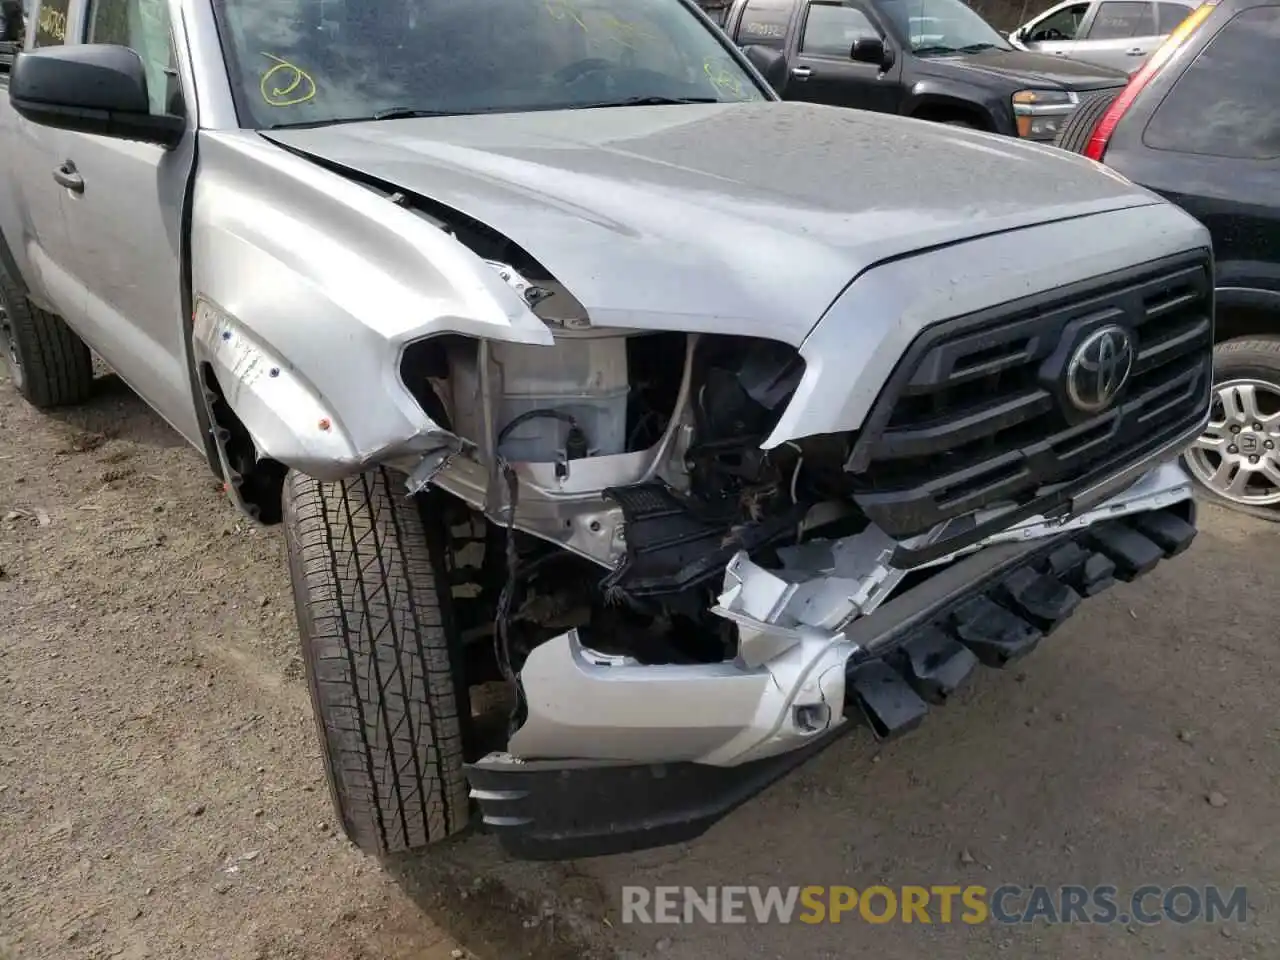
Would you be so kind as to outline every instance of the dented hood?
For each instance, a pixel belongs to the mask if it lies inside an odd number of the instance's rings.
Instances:
[[[853,278],[878,261],[997,232],[1156,201],[1153,195],[1081,158],[1008,139],[898,117],[797,103],[759,103],[639,107],[395,120],[265,132],[266,137],[290,149],[447,205],[495,229],[528,251],[578,298],[598,325],[758,334],[798,345]],[[1070,257],[1073,250],[1045,249],[1045,258]]]

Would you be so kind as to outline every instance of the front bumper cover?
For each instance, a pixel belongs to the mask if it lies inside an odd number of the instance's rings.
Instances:
[[[1068,618],[1082,599],[1102,591],[1118,580],[1133,581],[1187,548],[1196,535],[1194,501],[1182,498],[1175,504],[1103,520],[1049,538],[993,545],[963,559],[845,628],[842,684],[846,721],[831,724],[789,749],[729,766],[684,760],[669,762],[521,759],[505,754],[493,754],[467,768],[473,794],[485,822],[511,855],[527,859],[567,859],[624,852],[691,840],[746,800],[817,753],[861,721],[880,739],[896,736],[919,725],[932,705],[942,704],[979,663],[999,668],[1026,655]],[[650,700],[651,714],[667,713],[667,705]]]

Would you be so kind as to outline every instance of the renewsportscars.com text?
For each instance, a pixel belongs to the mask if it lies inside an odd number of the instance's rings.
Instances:
[[[1245,922],[1248,908],[1247,890],[1243,887],[1142,885],[1124,893],[1112,885],[1002,886],[954,885],[869,886],[861,889],[850,886],[726,886],[701,888],[670,886],[623,886],[621,922],[631,924],[753,923],[758,924],[900,923],[911,924],[1129,924]]]

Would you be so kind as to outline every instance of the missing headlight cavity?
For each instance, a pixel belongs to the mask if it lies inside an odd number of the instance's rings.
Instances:
[[[498,457],[513,463],[551,463],[647,451],[659,443],[678,419],[686,426],[681,467],[697,475],[692,482],[703,490],[722,489],[755,472],[766,453],[758,449],[797,386],[804,366],[793,347],[761,339],[622,331],[571,322],[553,328],[554,347],[489,342],[483,351],[476,340],[446,335],[409,345],[401,362],[401,378],[428,415],[480,449],[491,431]],[[482,370],[482,353],[487,353],[489,371]],[[488,405],[492,423],[484,423]]]
[[[792,346],[755,338],[627,331],[586,325],[553,327],[555,346],[529,346],[446,336],[414,344],[405,352],[401,375],[427,414],[465,440],[469,452],[443,468],[433,482],[487,516],[487,569],[508,586],[492,599],[508,634],[502,646],[517,671],[524,654],[554,634],[577,627],[598,651],[656,662],[716,661],[734,653],[731,626],[712,613],[728,561],[740,548],[762,553],[800,540],[813,505],[842,495],[848,444],[843,437],[811,438],[766,451],[760,447],[783,412],[803,374],[803,363]],[[820,513],[813,529],[830,530],[859,523],[842,507]]]

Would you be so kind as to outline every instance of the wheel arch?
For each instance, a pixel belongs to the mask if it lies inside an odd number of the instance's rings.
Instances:
[[[996,130],[987,111],[970,100],[949,92],[925,89],[914,91],[906,112],[908,116],[918,119],[939,122],[952,119],[965,121],[978,129],[990,132]]]
[[[1280,291],[1240,286],[1226,286],[1215,289],[1215,342],[1220,343],[1243,337],[1267,336],[1280,334]]]
[[[0,230],[0,267],[24,295],[28,293],[29,289],[19,267],[16,259],[2,230]]]
[[[189,262],[190,328],[194,370],[205,398],[223,476],[238,505],[251,508],[254,491],[270,498],[257,506],[265,517],[279,513],[275,498],[284,467],[329,482],[356,475],[376,464],[409,462],[457,441],[425,411],[403,380],[401,366],[406,350],[423,340],[446,334],[527,343],[552,344],[552,334],[505,278],[434,220],[410,208],[403,194],[379,184],[360,182],[259,137],[215,131],[202,140],[200,172],[194,186]]]

